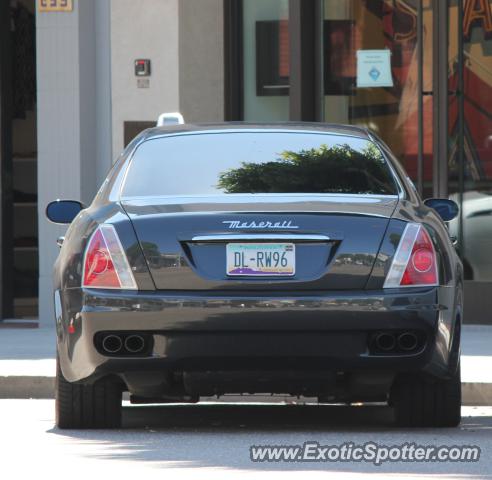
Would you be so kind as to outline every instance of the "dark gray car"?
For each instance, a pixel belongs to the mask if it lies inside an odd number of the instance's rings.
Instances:
[[[213,124],[154,128],[141,133],[123,152],[88,209],[73,201],[53,201],[46,210],[50,221],[70,224],[53,272],[58,351],[56,405],[57,425],[62,428],[114,427],[121,425],[121,393],[128,390],[133,403],[197,402],[202,396],[249,393],[278,393],[318,398],[319,403],[387,402],[395,408],[397,423],[406,426],[456,426],[460,420],[460,327],[462,320],[462,267],[444,223],[457,215],[457,205],[448,200],[421,200],[397,160],[380,140],[363,128],[321,124]]]

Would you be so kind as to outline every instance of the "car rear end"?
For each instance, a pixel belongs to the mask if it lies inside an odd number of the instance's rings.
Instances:
[[[376,143],[366,135],[274,130],[229,130],[157,135],[141,143],[131,157],[119,193],[119,201],[109,207],[91,206],[84,228],[92,221],[91,234],[80,240],[82,268],[69,268],[68,288],[63,288],[59,327],[63,375],[71,382],[93,382],[112,374],[121,379],[136,403],[183,400],[196,401],[203,396],[250,393],[275,393],[315,397],[324,402],[386,401],[399,374],[423,373],[434,379],[448,378],[452,369],[452,336],[455,297],[446,249],[432,226],[422,224],[416,216],[401,219],[402,204],[409,203],[401,180]]]

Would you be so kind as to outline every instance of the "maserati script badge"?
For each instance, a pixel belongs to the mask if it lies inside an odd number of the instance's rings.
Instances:
[[[279,222],[263,221],[258,222],[256,221],[248,221],[244,222],[239,220],[234,220],[232,221],[223,221],[222,223],[227,224],[229,229],[297,229],[300,227],[293,224],[292,220],[278,221]]]

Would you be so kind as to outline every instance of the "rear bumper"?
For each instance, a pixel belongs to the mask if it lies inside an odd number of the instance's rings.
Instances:
[[[404,291],[350,292],[308,296],[276,295],[260,296],[256,294],[239,296],[164,292],[124,292],[71,289],[63,292],[57,311],[58,350],[63,374],[70,381],[91,381],[108,374],[116,374],[126,380],[140,377],[144,371],[147,375],[161,376],[167,372],[251,371],[376,372],[425,371],[434,376],[446,376],[454,317],[454,289],[449,287],[435,287],[428,289],[408,289]],[[148,355],[140,357],[103,355],[95,346],[94,339],[101,332],[144,332],[151,340]],[[422,331],[426,342],[418,352],[379,355],[371,353],[367,343],[377,331]],[[75,333],[68,333],[71,324]]]

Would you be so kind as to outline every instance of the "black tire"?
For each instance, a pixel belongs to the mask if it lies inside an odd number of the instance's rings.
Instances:
[[[390,396],[390,404],[394,407],[397,426],[405,427],[455,427],[459,425],[461,418],[461,386],[460,367],[459,362],[455,374],[449,379],[445,380],[435,379],[414,375],[407,375],[398,377],[393,385]]]
[[[119,383],[111,379],[104,378],[90,385],[72,384],[64,378],[57,359],[55,403],[56,417],[56,426],[63,429],[116,428],[121,427],[121,414],[122,388]]]

